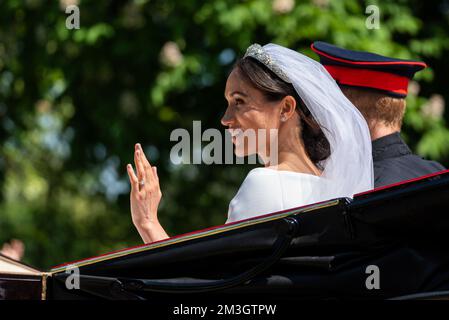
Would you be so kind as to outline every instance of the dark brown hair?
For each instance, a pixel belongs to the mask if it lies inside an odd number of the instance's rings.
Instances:
[[[238,68],[242,76],[246,78],[251,84],[255,88],[261,91],[268,101],[278,101],[287,96],[292,96],[296,102],[296,110],[299,116],[300,120],[301,137],[307,154],[311,160],[318,168],[322,169],[319,162],[328,158],[331,152],[329,143],[322,129],[318,124],[297,93],[293,85],[284,81],[264,65],[258,61],[252,58],[243,58],[236,62],[233,69]]]

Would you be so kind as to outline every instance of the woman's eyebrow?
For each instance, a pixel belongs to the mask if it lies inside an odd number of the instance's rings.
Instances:
[[[229,96],[234,96],[232,95],[238,94],[244,97],[247,97],[247,94],[244,93],[239,91],[234,91],[230,93]],[[226,94],[225,97],[226,99]]]

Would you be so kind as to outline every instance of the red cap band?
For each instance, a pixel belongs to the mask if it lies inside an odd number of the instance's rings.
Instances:
[[[372,88],[390,92],[403,96],[406,96],[408,91],[408,86],[409,78],[386,72],[363,69],[352,68],[333,65],[323,65],[331,75],[339,84],[351,86]]]

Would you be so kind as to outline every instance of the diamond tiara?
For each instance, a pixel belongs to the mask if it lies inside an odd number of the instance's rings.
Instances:
[[[264,50],[262,46],[256,43],[249,46],[243,58],[250,57],[251,57],[257,60],[266,66],[280,78],[286,82],[291,83],[290,79],[288,77],[285,73],[275,62],[268,53]]]

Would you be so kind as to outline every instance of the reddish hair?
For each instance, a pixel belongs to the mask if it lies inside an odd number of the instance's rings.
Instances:
[[[354,87],[345,86],[341,86],[341,90],[345,95],[359,110],[367,121],[370,128],[374,124],[381,123],[389,127],[397,128],[399,130],[401,127],[406,105],[406,102],[404,98],[400,98],[389,96],[379,91]]]

